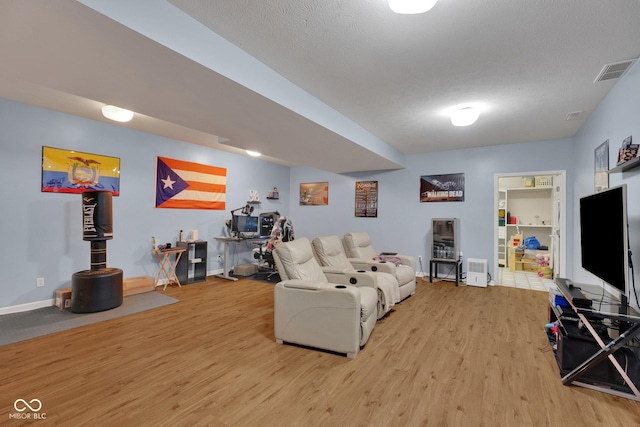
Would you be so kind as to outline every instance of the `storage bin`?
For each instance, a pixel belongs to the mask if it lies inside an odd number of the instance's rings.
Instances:
[[[553,183],[552,177],[550,176],[536,176],[534,179],[534,186],[537,187],[552,187]]]
[[[55,291],[54,305],[61,309],[67,309],[71,308],[71,304],[72,288],[66,288],[60,289]]]
[[[539,277],[547,279],[551,279],[552,277],[552,272],[550,267],[546,266],[547,267],[539,266],[537,267],[538,275]]]
[[[522,263],[521,259],[525,251],[514,248],[508,248],[508,263],[510,271],[522,271]]]

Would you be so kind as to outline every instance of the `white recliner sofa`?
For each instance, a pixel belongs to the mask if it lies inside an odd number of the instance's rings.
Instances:
[[[347,233],[343,236],[343,245],[347,256],[351,264],[357,269],[389,273],[397,279],[400,291],[400,301],[415,293],[416,285],[416,265],[415,260],[412,256],[396,254],[392,256],[386,256],[382,255],[373,248],[368,233],[364,232],[353,232]]]
[[[390,274],[373,272],[369,270],[355,270],[344,251],[343,245],[339,236],[332,235],[330,236],[317,237],[312,240],[312,245],[314,253],[323,271],[330,282],[346,284],[351,275],[355,273],[359,274],[358,279],[360,281],[368,280],[372,281],[379,294],[378,315],[378,319],[383,318],[386,314],[390,312],[395,303],[400,300],[400,292],[398,282],[396,278]]]
[[[313,253],[311,243],[305,237],[277,245],[272,254],[282,281],[276,284],[274,291],[274,335],[277,343],[292,343],[346,354],[350,358],[355,358],[360,349],[368,340],[377,320],[378,293],[373,286],[359,286],[330,283],[324,274]],[[356,277],[352,276],[353,281],[358,281]]]

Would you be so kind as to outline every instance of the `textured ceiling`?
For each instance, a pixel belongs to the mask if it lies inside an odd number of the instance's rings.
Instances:
[[[560,1],[500,0],[485,1],[441,0],[430,12],[415,16],[397,15],[390,12],[384,0],[263,1],[259,0],[222,1],[190,0],[171,0],[174,4],[222,36],[406,154],[459,148],[571,137],[616,81],[593,84],[594,79],[606,63],[639,57],[640,53],[640,1],[565,0]],[[479,105],[484,111],[477,124],[467,129],[453,128],[444,113],[455,106]],[[566,114],[583,110],[578,120],[566,122]]]
[[[605,64],[640,56],[640,0],[560,0],[490,0],[479,2],[440,0],[429,13],[414,16],[398,15],[389,11],[385,0],[215,0],[79,0],[43,0],[24,2],[0,0],[0,96],[99,120],[99,107],[108,102],[140,112],[127,127],[234,152],[245,148],[261,150],[269,161],[290,165],[304,165],[337,173],[402,168],[406,154],[572,137],[586,118],[617,81],[593,82]],[[445,112],[464,105],[476,105],[483,111],[477,123],[467,128],[452,127]],[[580,111],[577,120],[565,121],[568,113]]]

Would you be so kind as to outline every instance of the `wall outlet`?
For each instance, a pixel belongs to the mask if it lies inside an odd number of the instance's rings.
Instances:
[[[418,260],[421,264],[422,260],[422,256],[420,256],[422,255],[418,256]]]
[[[36,282],[36,286],[39,287],[44,287],[45,285],[44,277],[38,277]]]
[[[217,258],[218,262],[222,263],[223,261],[223,259],[221,255],[218,255]]]

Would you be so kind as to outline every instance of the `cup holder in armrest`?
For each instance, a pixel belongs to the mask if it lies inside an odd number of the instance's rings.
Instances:
[[[335,288],[338,289],[346,289],[346,286],[344,285],[336,285]]]

